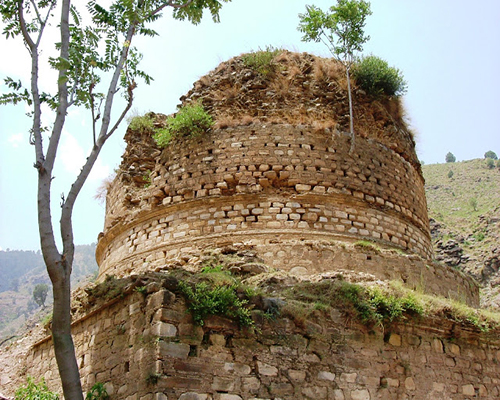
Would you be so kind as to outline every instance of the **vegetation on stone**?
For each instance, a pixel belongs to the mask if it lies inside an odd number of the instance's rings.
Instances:
[[[251,69],[264,76],[266,76],[271,73],[275,72],[276,68],[279,64],[275,62],[275,57],[283,51],[268,45],[265,50],[252,51],[252,52],[242,55],[241,58],[245,66]]]
[[[128,128],[132,130],[140,133],[144,133],[153,131],[154,127],[154,121],[151,115],[147,114],[143,116],[135,116],[128,119],[129,124]]]
[[[195,323],[203,326],[205,318],[211,315],[219,315],[236,318],[242,326],[249,326],[253,325],[249,309],[245,307],[248,301],[239,299],[236,293],[236,286],[229,286],[223,285],[210,287],[208,283],[204,282],[196,284],[193,288],[183,282],[179,282],[179,287],[186,297],[188,301],[188,306],[193,316]]]
[[[164,128],[160,128],[154,135],[154,139],[159,147],[166,147],[174,136],[196,136],[206,132],[213,126],[213,122],[212,118],[205,110],[200,102],[183,106],[174,116],[167,117]]]
[[[407,84],[401,71],[394,67],[390,67],[387,61],[375,56],[371,55],[362,58],[354,63],[352,70],[353,75],[360,88],[364,90],[370,95],[375,96],[386,95],[391,96],[393,95],[400,96],[406,93],[407,89]]]

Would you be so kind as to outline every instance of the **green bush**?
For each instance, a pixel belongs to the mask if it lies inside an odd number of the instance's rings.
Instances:
[[[267,46],[265,50],[260,50],[246,54],[242,55],[242,60],[245,66],[265,76],[270,73],[275,71],[276,65],[274,62],[274,58],[283,51],[272,46]]]
[[[193,104],[184,106],[174,115],[167,118],[165,128],[158,130],[154,135],[154,139],[159,147],[166,147],[174,135],[175,136],[195,136],[204,133],[213,126],[213,122],[212,118],[204,109],[201,103],[195,103]]]
[[[486,165],[488,169],[493,169],[495,166],[495,161],[491,158],[487,158],[486,161]]]
[[[484,158],[488,158],[490,159],[497,160],[498,158],[495,152],[494,152],[490,150],[491,151],[487,151],[484,155]]]
[[[449,152],[448,152],[445,157],[445,161],[448,163],[454,163],[456,160],[456,158],[453,153]]]
[[[403,95],[407,90],[407,84],[400,70],[394,67],[390,67],[386,61],[376,56],[371,55],[362,58],[353,65],[352,70],[353,75],[358,85],[369,94],[374,96],[385,95]]]
[[[21,387],[16,391],[14,399],[17,400],[59,400],[58,394],[49,391],[47,386],[46,386],[44,378],[42,378],[37,385],[32,377],[28,377],[26,386]]]
[[[205,318],[211,315],[221,315],[237,319],[242,326],[253,326],[253,321],[250,314],[250,309],[246,308],[247,300],[243,300],[238,298],[235,285],[220,285],[212,286],[205,282],[198,283],[192,287],[188,284],[181,281],[178,287],[187,299],[188,307],[192,314],[195,323],[203,326]]]
[[[85,399],[88,400],[109,400],[110,398],[105,387],[103,383],[99,382],[95,383],[86,395]]]
[[[453,170],[450,170],[448,173],[448,178],[451,179],[452,178],[454,174]]]

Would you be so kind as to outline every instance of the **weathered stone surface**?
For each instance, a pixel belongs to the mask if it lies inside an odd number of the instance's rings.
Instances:
[[[259,374],[267,376],[277,376],[278,372],[278,368],[275,367],[271,365],[263,363],[259,361],[257,363],[257,370]]]
[[[190,345],[183,343],[169,342],[165,342],[161,341],[159,343],[159,352],[162,357],[169,357],[185,359],[187,358],[190,351]]]

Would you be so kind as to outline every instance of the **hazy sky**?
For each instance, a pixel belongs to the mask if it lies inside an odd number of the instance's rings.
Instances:
[[[500,107],[498,99],[500,88],[500,0],[479,0],[474,3],[462,0],[371,0],[373,15],[368,18],[366,32],[372,38],[365,46],[364,54],[376,54],[402,70],[410,88],[404,99],[408,116],[417,135],[417,153],[426,164],[444,162],[445,154],[450,150],[460,160],[480,158],[490,149],[500,155]],[[134,108],[141,113],[152,111],[168,114],[174,112],[180,96],[187,92],[196,80],[213,69],[221,62],[239,54],[271,45],[301,52],[305,51],[322,56],[330,56],[321,44],[302,43],[297,29],[298,13],[304,12],[306,4],[314,4],[325,9],[335,2],[324,0],[309,1],[289,0],[234,0],[223,6],[220,24],[214,24],[208,17],[198,26],[172,20],[168,14],[155,25],[160,37],[137,40],[136,44],[144,54],[142,67],[156,79],[149,87],[143,84],[136,89]],[[39,249],[36,219],[36,172],[33,166],[33,147],[28,144],[29,119],[24,115],[27,110],[24,105],[0,107],[0,249]],[[77,202],[74,217],[75,240],[78,245],[95,241],[103,226],[105,207],[93,198],[101,181],[119,165],[124,148],[123,136],[127,126],[123,125],[106,145],[92,174]],[[87,111],[75,109],[70,112],[62,141],[53,184],[53,216],[57,226],[60,193],[67,192],[90,147],[90,126]],[[0,80],[7,76],[28,82],[30,68],[27,50],[19,43],[1,36]],[[48,34],[45,55],[50,52],[51,45],[58,37]],[[47,89],[51,87],[48,79],[43,79],[42,85]],[[6,92],[5,86],[0,82],[0,93]],[[50,122],[49,114],[45,113],[46,122]]]

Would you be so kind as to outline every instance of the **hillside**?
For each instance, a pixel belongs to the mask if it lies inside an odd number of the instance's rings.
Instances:
[[[29,321],[38,322],[39,306],[33,301],[32,292],[36,284],[43,283],[50,285],[50,281],[46,271],[41,253],[30,251],[0,251],[0,339],[13,335]],[[95,244],[89,245],[77,245],[75,249],[75,257],[72,278],[73,287],[90,275],[91,277],[97,270],[97,265],[95,259]],[[52,301],[51,291],[49,291],[46,304],[50,305]]]
[[[499,168],[488,169],[483,158],[461,162],[426,165],[422,167],[426,183],[426,192],[434,246],[437,258],[451,266],[458,268],[472,275],[482,286],[482,301],[484,306],[500,307],[500,174]]]

